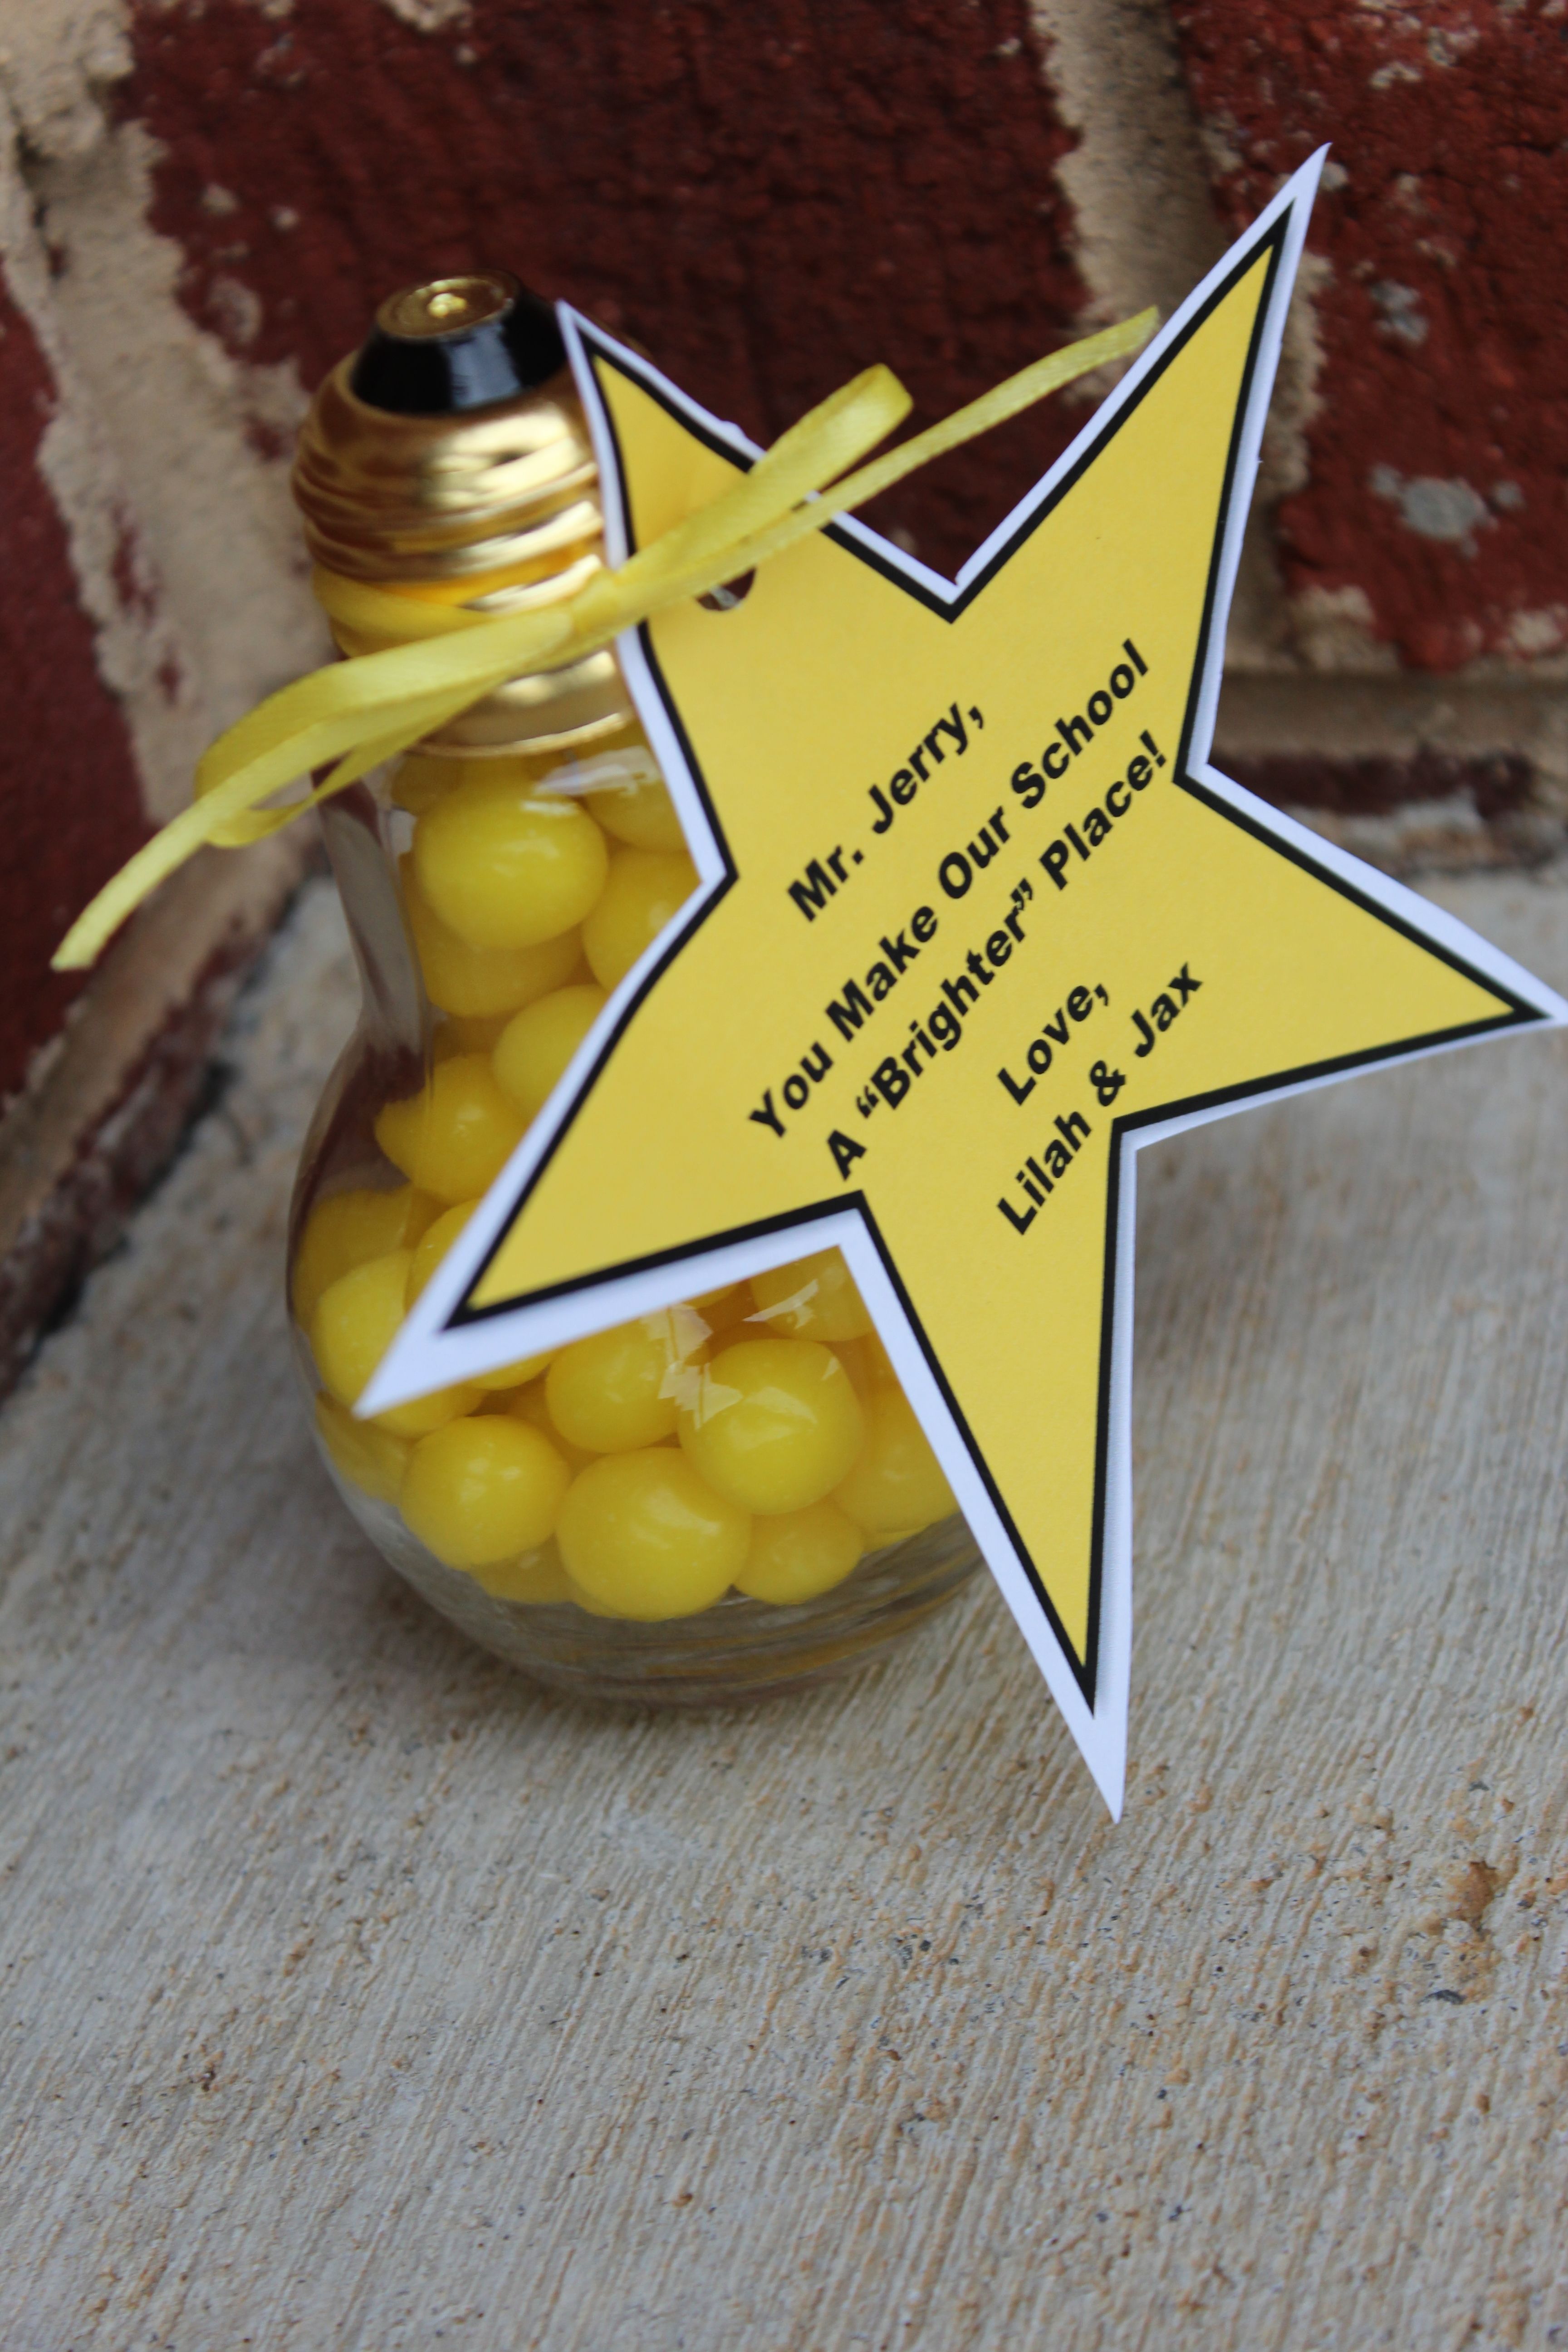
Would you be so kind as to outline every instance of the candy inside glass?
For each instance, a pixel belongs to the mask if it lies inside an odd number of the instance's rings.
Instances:
[[[615,985],[674,916],[698,882],[666,786],[635,723],[574,754],[515,751],[477,759],[412,754],[324,806],[323,829],[361,969],[362,1017],[326,1090],[303,1155],[290,1223],[288,1294],[322,1457],[349,1507],[388,1560],[465,1632],[543,1681],[586,1695],[709,1704],[809,1682],[842,1669],[931,1614],[978,1564],[973,1542],[840,1255],[826,1250],[363,1421],[351,1411],[407,1311],[537,1114]]]

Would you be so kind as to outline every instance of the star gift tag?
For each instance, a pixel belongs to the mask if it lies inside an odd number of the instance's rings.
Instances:
[[[842,1249],[973,1534],[1114,1812],[1123,1787],[1131,1627],[1131,1387],[1134,1165],[1141,1146],[1246,1105],[1502,1030],[1563,1021],[1568,1006],[1458,922],[1230,783],[1209,764],[1225,624],[1285,313],[1318,173],[1302,170],[1157,337],[1066,454],[951,583],[854,520],[842,520],[762,566],[742,595],[670,609],[621,641],[626,676],[693,845],[700,889],[616,992],[543,1114],[416,1308],[360,1408],[368,1412],[833,1244]],[[758,453],[633,353],[563,311],[575,373],[596,438],[612,559],[618,562],[724,489]]]

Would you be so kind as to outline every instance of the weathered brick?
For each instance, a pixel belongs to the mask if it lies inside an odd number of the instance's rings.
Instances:
[[[795,0],[565,10],[544,0],[487,0],[430,32],[398,20],[380,0],[300,0],[284,15],[234,0],[143,3],[133,16],[137,65],[119,103],[161,142],[153,219],[185,253],[184,296],[193,316],[251,362],[296,361],[308,385],[363,336],[373,300],[398,283],[446,269],[497,261],[640,341],[696,394],[765,439],[873,359],[897,369],[929,421],[1071,335],[1086,301],[1055,166],[1070,142],[1056,115],[1024,0],[983,0],[958,11],[940,0],[848,0],[828,11]],[[911,532],[922,557],[953,568],[1071,436],[1079,414],[1058,404],[989,437],[891,496],[877,520]]]
[[[1371,855],[1407,866],[1554,855],[1568,816],[1563,509],[1568,472],[1568,308],[1561,290],[1568,54],[1562,0],[1242,7],[1237,0],[605,0],[576,9],[510,0],[24,0],[0,48],[0,124],[18,160],[0,159],[0,254],[22,313],[0,317],[0,477],[14,559],[0,580],[0,641],[13,689],[0,772],[8,857],[0,872],[0,1092],[57,1033],[71,990],[43,971],[58,929],[158,814],[180,804],[200,737],[318,655],[284,472],[302,394],[360,335],[381,291],[429,271],[497,258],[638,340],[705,400],[764,440],[872,359],[899,369],[924,422],[1107,314],[1180,299],[1220,245],[1316,143],[1334,142],[1237,611],[1217,751],[1233,772]],[[215,861],[121,942],[36,1091],[0,1129],[0,1347],[15,1361],[58,1289],[103,1245],[197,1092],[212,1021],[286,892],[290,866]],[[1064,444],[1084,412],[1072,394],[904,485],[872,518],[951,571]],[[163,990],[155,941],[180,943]]]
[[[0,506],[5,520],[5,561],[0,567],[0,673],[5,679],[5,725],[0,728],[0,820],[5,842],[0,863],[0,1099],[20,1087],[35,1051],[56,1034],[80,982],[47,972],[48,956],[78,908],[137,846],[147,832],[133,753],[121,706],[98,675],[94,625],[81,606],[65,529],[38,469],[39,447],[55,403],[55,383],[28,321],[0,281]]]
[[[1334,147],[1310,243],[1328,266],[1315,301],[1323,359],[1306,434],[1309,477],[1278,511],[1279,552],[1291,590],[1330,599],[1416,667],[1447,672],[1484,652],[1529,658],[1559,651],[1568,635],[1568,590],[1563,550],[1568,518],[1568,315],[1562,257],[1568,215],[1568,30],[1559,0],[1435,0],[1419,9],[1322,0],[1308,13],[1273,0],[1172,0],[1188,78],[1208,134],[1219,197],[1235,222],[1251,215],[1286,173],[1325,140]]]

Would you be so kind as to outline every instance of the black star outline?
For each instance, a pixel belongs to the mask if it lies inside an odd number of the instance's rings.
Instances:
[[[1261,432],[1289,290],[1279,278],[1291,245],[1299,250],[1319,165],[1314,158],[1233,247],[1050,471],[950,583],[931,572],[851,516],[829,524],[822,534],[949,624],[977,601],[1028,538],[1066,499],[1203,325],[1265,254],[1268,259],[1234,414],[1181,735],[1169,780],[1500,1001],[1498,1014],[1165,1102],[1112,1118],[1108,1164],[1089,1610],[1081,1656],[1062,1622],[940,1363],[865,1192],[857,1188],[484,1306],[473,1298],[637,1010],[740,877],[712,795],[645,622],[627,674],[640,709],[652,693],[701,810],[719,866],[672,923],[657,956],[623,1003],[502,1213],[481,1219],[487,1232],[479,1254],[456,1249],[404,1334],[455,1335],[670,1265],[691,1265],[725,1246],[856,1214],[883,1268],[914,1339],[1091,1723],[1101,1728],[1101,1647],[1109,1499],[1116,1453],[1127,1450],[1114,1396],[1119,1350],[1131,1350],[1131,1282],[1123,1303],[1122,1239],[1131,1211],[1137,1144],[1229,1109],[1516,1027],[1556,1024],[1568,1010],[1536,984],[1465,933],[1475,956],[1434,933],[1434,911],[1223,777],[1194,746],[1211,729],[1245,501],[1238,503],[1238,466]],[[612,559],[634,551],[626,474],[609,409],[592,380],[595,366],[619,370],[690,436],[742,469],[761,453],[670,384],[650,362],[562,306],[600,449]],[[375,1404],[418,1391],[406,1381],[382,1391],[382,1379],[403,1350],[402,1338],[375,1381]],[[1114,1747],[1124,1748],[1127,1657],[1124,1645]],[[1107,1770],[1073,1724],[1104,1791],[1117,1808]],[[1121,1534],[1130,1599],[1130,1525]]]

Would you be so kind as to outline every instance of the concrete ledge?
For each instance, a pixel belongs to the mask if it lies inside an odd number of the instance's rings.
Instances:
[[[460,1641],[372,1556],[316,1464],[289,1345],[280,1278],[291,1162],[356,995],[336,909],[312,884],[224,1045],[236,1080],[0,1418],[0,2343],[19,2352],[1549,2352],[1568,2341],[1562,2152],[1568,2129],[1568,1644],[1563,1638],[1568,1037],[1517,1037],[1255,1110],[1152,1150],[1140,1178],[1133,1757],[1124,1820],[1112,1829],[987,1578],[881,1667],[798,1701],[692,1720],[570,1707]],[[1568,892],[1517,874],[1445,882],[1436,896],[1560,986],[1568,976]]]

